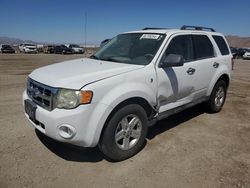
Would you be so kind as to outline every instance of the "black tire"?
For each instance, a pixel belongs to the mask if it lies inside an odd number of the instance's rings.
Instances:
[[[144,109],[140,105],[136,104],[130,104],[119,109],[115,112],[107,123],[104,129],[101,137],[99,143],[99,148],[105,156],[114,161],[120,161],[124,160],[133,156],[141,150],[144,145],[146,136],[147,135],[148,125],[147,115]],[[123,132],[121,139],[119,141],[116,141],[116,137],[119,133],[116,131],[123,126],[121,120],[125,120],[123,119],[128,118],[128,127],[132,128],[131,123],[133,118],[137,118],[141,121],[138,121],[138,125],[132,127],[140,127],[140,134],[137,141],[134,141],[138,138],[131,137],[133,136],[126,135],[129,128],[125,129],[120,129],[119,132]],[[126,146],[132,148],[125,148],[125,139],[128,139],[129,145]],[[130,122],[129,120],[130,116],[132,118]],[[121,146],[119,142],[122,142]],[[129,133],[132,135],[132,132]]]
[[[207,111],[211,113],[215,113],[220,112],[224,104],[226,98],[227,90],[227,86],[224,80],[219,80],[215,85],[211,94],[208,102],[207,103]],[[224,93],[221,99],[218,99],[218,94],[220,91]]]

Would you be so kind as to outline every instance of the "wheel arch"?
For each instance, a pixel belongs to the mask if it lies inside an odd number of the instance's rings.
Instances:
[[[112,111],[109,116],[112,116],[113,112],[114,113],[121,108],[129,104],[137,104],[141,106],[145,111],[147,115],[148,119],[149,118],[155,113],[155,109],[149,104],[147,100],[141,97],[133,97],[129,98],[125,100],[124,100],[115,106],[115,107]]]
[[[221,80],[225,81],[227,88],[226,88],[227,90],[230,83],[230,76],[226,73],[224,73],[220,75],[211,81],[210,85],[208,89],[207,96],[210,96],[213,89],[216,84],[219,80]]]
[[[230,81],[229,76],[226,74],[224,74],[220,76],[216,83],[220,80],[221,80],[225,81],[226,85],[227,89],[228,88]]]
[[[103,127],[102,128],[101,133],[99,137],[99,141],[101,139],[104,131],[108,123],[112,117],[118,110],[127,105],[132,104],[137,104],[141,106],[145,111],[149,120],[151,118],[155,115],[156,112],[154,108],[149,104],[147,100],[141,97],[132,97],[125,100],[124,100],[115,106],[111,112],[108,116],[105,122]]]

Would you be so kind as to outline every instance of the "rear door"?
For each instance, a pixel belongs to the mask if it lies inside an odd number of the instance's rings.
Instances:
[[[193,43],[194,47],[194,62],[193,62],[195,69],[196,78],[194,86],[195,90],[194,97],[193,99],[195,100],[206,96],[207,91],[210,83],[215,74],[216,70],[220,65],[222,59],[218,59],[217,56],[216,52],[210,39],[208,35],[202,34],[192,34]]]

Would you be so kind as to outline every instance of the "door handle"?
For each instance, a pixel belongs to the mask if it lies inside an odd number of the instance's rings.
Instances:
[[[219,67],[219,63],[215,62],[214,62],[213,66],[214,68],[218,68]]]
[[[187,71],[187,72],[189,75],[193,75],[195,71],[195,69],[193,68],[189,68]]]

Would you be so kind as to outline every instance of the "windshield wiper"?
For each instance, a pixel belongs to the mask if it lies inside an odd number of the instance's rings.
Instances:
[[[116,59],[112,57],[104,58],[100,58],[94,55],[92,55],[88,58],[99,60],[107,61],[111,61],[116,62],[123,63],[123,62]]]
[[[116,59],[112,57],[107,57],[109,58],[100,58],[100,60],[109,61],[117,62],[122,63],[123,63],[123,62]]]
[[[99,60],[101,58],[96,57],[98,56],[92,55],[88,58],[95,59]]]

